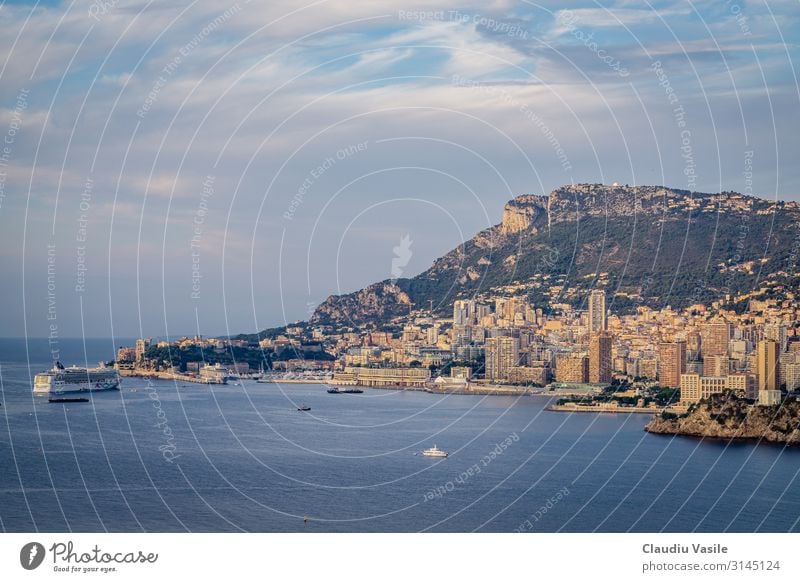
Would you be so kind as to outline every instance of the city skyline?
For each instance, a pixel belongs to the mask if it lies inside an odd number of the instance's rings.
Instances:
[[[559,314],[537,308],[520,296],[486,295],[479,299],[460,299],[453,301],[452,318],[438,316],[424,310],[412,311],[386,326],[357,331],[347,326],[303,324],[290,326],[263,337],[217,338],[185,337],[172,342],[158,341],[159,351],[150,353],[151,339],[137,339],[135,347],[121,347],[115,363],[123,373],[194,381],[210,377],[224,378],[225,368],[220,371],[219,355],[229,349],[252,349],[227,362],[239,374],[253,374],[255,356],[261,376],[268,370],[337,384],[374,387],[409,387],[469,393],[484,390],[525,394],[532,390],[566,390],[565,394],[592,398],[611,389],[644,404],[660,390],[674,390],[666,405],[680,411],[716,394],[731,392],[765,407],[780,404],[785,394],[796,395],[800,389],[800,328],[797,324],[800,305],[794,300],[751,301],[748,309],[740,314],[721,301],[709,308],[698,303],[683,311],[640,309],[633,315],[610,314],[610,326],[605,316],[605,293],[592,289],[586,310],[563,307]],[[182,351],[200,347],[188,361]],[[175,348],[179,360],[171,353],[160,348]],[[625,411],[629,403],[614,410]],[[602,323],[597,310],[602,307]]]

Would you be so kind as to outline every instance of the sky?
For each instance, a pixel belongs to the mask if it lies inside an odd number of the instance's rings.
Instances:
[[[237,334],[305,319],[329,294],[351,292],[376,281],[423,272],[435,259],[500,219],[504,202],[519,194],[546,194],[564,184],[590,182],[660,185],[705,192],[736,190],[769,199],[800,200],[797,51],[800,11],[798,1],[524,2],[298,1],[76,1],[68,2],[4,2],[0,12],[0,337],[168,337]]]

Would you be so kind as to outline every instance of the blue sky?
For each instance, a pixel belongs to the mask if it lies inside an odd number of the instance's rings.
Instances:
[[[351,291],[392,275],[393,250],[405,235],[412,241],[405,275],[413,275],[475,232],[499,221],[503,203],[518,194],[543,194],[570,182],[657,184],[702,191],[747,190],[766,198],[800,200],[798,157],[798,2],[504,2],[467,4],[460,2],[144,2],[5,2],[0,9],[0,139],[9,138],[0,184],[0,289],[6,308],[0,314],[0,336],[46,335],[54,324],[60,337],[238,333],[306,318],[314,305],[332,293]]]

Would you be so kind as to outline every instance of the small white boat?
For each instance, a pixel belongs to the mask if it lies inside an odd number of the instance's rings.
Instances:
[[[432,446],[434,447],[425,450],[421,453],[425,456],[434,457],[448,457],[448,452],[438,449],[436,445]]]

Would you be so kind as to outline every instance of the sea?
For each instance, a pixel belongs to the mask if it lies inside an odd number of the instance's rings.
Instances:
[[[42,339],[1,339],[0,354],[0,530],[8,532],[644,532],[800,532],[800,450],[773,444],[652,435],[644,431],[649,415],[549,412],[547,397],[443,395],[414,391],[368,389],[362,394],[328,394],[321,384],[260,384],[253,381],[210,386],[124,377],[121,390],[92,394],[88,403],[56,404],[32,392],[33,375],[52,366],[48,342]],[[64,365],[84,365],[112,359],[120,339],[59,339],[59,356]],[[450,453],[446,459],[423,456],[420,452],[434,445]]]

